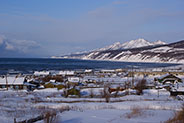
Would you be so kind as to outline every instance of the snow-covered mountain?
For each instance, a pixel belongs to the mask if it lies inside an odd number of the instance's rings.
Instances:
[[[150,46],[155,45],[162,45],[167,43],[164,42],[159,40],[154,42],[150,42],[144,39],[143,39],[139,38],[141,39],[132,40],[121,44],[120,42],[117,42],[112,45],[108,46],[107,46],[103,48],[98,49],[99,51],[108,50],[113,50],[124,49],[128,49],[142,47]]]
[[[117,42],[109,46],[107,46],[103,48],[98,49],[96,49],[100,51],[107,50],[113,50],[122,49],[122,45],[121,47],[122,44],[119,42]]]
[[[169,63],[184,63],[184,40],[175,43],[167,44],[161,41],[157,41],[152,43],[147,41],[143,39],[139,39],[135,40],[132,40],[123,44],[119,43],[115,43],[114,45],[109,45],[111,46],[103,48],[96,50],[94,50],[89,52],[78,54],[76,54],[66,55],[59,58],[73,58],[82,59],[101,60],[108,60],[117,61],[136,62],[150,62]]]
[[[152,43],[154,45],[162,45],[166,44],[166,43],[160,40],[158,40]]]
[[[132,40],[128,42],[126,42],[123,44],[122,45],[124,49],[128,49],[133,48],[141,47],[153,45],[152,43],[144,39],[138,39],[136,40]]]

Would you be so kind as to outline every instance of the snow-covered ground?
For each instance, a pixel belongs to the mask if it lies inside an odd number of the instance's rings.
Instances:
[[[48,111],[52,110],[57,112],[57,116],[56,118],[58,122],[71,123],[112,123],[118,123],[125,122],[129,123],[140,122],[158,122],[165,121],[172,117],[175,111],[180,110],[181,105],[183,102],[169,96],[169,93],[164,89],[160,89],[158,97],[158,91],[153,89],[144,90],[144,95],[139,96],[137,95],[127,95],[122,97],[114,98],[110,98],[110,103],[106,103],[104,98],[65,98],[61,96],[62,90],[58,91],[57,89],[45,89],[41,90],[35,90],[34,92],[20,91],[14,91],[10,90],[6,91],[1,91],[0,98],[1,98],[0,103],[0,119],[2,123],[13,123],[16,117],[16,121],[20,121],[36,117]],[[138,109],[138,114],[132,113],[134,109]],[[67,111],[60,113],[61,109],[70,109]],[[97,89],[93,91],[97,94],[100,89]],[[83,91],[89,92],[89,90],[85,89]],[[38,122],[43,122],[42,120]]]
[[[140,113],[140,115],[131,117],[132,118],[127,117],[129,113],[130,114],[131,114],[131,110],[126,110],[108,109],[102,109],[98,110],[94,110],[78,111],[71,111],[65,112],[59,117],[61,122],[64,123],[136,123],[143,122],[150,123],[163,122],[167,120],[168,118],[172,116],[173,112],[169,110],[146,110],[142,109]]]
[[[129,89],[118,91],[118,96],[115,96],[114,92],[111,93],[110,102],[106,104],[106,99],[102,97],[104,90],[103,85],[97,86],[96,82],[88,84],[87,86],[82,86],[80,90],[80,97],[74,97],[70,96],[67,98],[63,97],[63,90],[58,90],[55,88],[36,90],[32,92],[28,92],[25,90],[19,90],[17,91],[9,89],[10,90],[0,90],[0,123],[13,123],[15,118],[17,121],[21,121],[26,120],[31,118],[35,118],[48,112],[56,112],[57,114],[56,120],[59,122],[70,123],[119,123],[124,122],[128,123],[141,122],[163,122],[167,120],[173,116],[175,112],[180,110],[183,103],[183,97],[171,97],[169,92],[165,89],[146,89],[143,91],[143,95],[136,95],[135,90]],[[112,86],[116,89],[116,86],[123,87],[122,84],[128,81],[132,81],[132,77],[125,77],[114,75],[104,74],[104,77],[102,77],[91,75],[85,76],[80,80],[83,82],[91,80],[97,82],[112,83],[110,87]],[[155,77],[162,77],[160,76],[153,76],[150,76],[143,78],[147,80],[147,84],[153,84]],[[140,80],[144,77],[142,76],[135,75],[134,79],[136,83],[136,81]],[[177,76],[184,81],[184,75],[179,75]],[[43,120],[38,122],[40,123],[44,122]],[[183,85],[180,87],[184,87]],[[134,111],[138,111],[135,113]]]

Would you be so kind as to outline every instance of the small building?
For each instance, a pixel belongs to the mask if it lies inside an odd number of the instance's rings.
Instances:
[[[179,82],[182,82],[182,79],[179,78],[172,74],[167,74],[159,78],[155,78],[155,81],[157,81],[163,84],[163,85],[166,84],[175,84]]]
[[[79,85],[80,81],[80,78],[78,77],[68,77],[68,79],[67,80],[69,85],[73,85],[74,86]]]
[[[102,73],[115,73],[117,71],[113,70],[109,69],[110,70],[107,69],[101,70]]]
[[[34,74],[36,76],[46,76],[50,74],[50,72],[48,71],[35,71]]]
[[[58,75],[67,76],[71,76],[75,75],[75,71],[59,71]]]
[[[87,69],[83,71],[85,72],[83,73],[88,74],[93,73],[93,70],[91,69]]]
[[[6,89],[11,88],[17,90],[24,89],[28,88],[26,87],[28,86],[24,85],[25,77],[23,76],[17,76],[13,75],[15,76],[0,76],[0,88],[8,88]]]
[[[88,73],[93,72],[93,70],[91,69],[85,69],[85,71],[83,72]]]
[[[172,89],[170,92],[170,94],[171,96],[184,95],[184,87],[180,87],[177,89]]]
[[[78,77],[68,77],[68,81],[70,82],[79,83],[80,82],[80,78]]]

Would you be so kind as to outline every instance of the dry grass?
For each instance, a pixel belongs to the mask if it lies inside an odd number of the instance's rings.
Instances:
[[[50,112],[46,112],[44,115],[44,123],[57,123],[58,122],[58,118],[56,114],[56,112],[51,111],[53,112],[48,111]]]
[[[166,121],[165,123],[184,123],[184,105],[183,103],[181,110],[177,112],[175,112],[173,117]]]
[[[48,112],[54,112],[58,113],[59,112],[60,113],[71,110],[74,111],[83,111],[82,108],[81,108],[77,106],[70,106],[66,105],[68,106],[57,107],[57,109],[49,107],[50,106],[38,106],[37,109],[39,109],[42,114],[44,114]]]
[[[142,109],[138,107],[134,107],[134,109],[133,107],[130,113],[127,113],[125,117],[129,119],[142,116],[143,114],[143,110]]]

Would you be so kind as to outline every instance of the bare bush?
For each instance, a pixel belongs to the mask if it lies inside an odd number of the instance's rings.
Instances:
[[[66,99],[67,98],[69,94],[68,93],[67,89],[64,89],[63,91],[63,95]]]
[[[166,121],[165,123],[184,123],[184,105],[183,103],[181,110],[177,112],[175,112],[173,117]]]
[[[109,89],[109,85],[107,84],[104,85],[103,93],[104,95],[102,96],[106,99],[105,100],[107,103],[110,102],[110,96]]]
[[[143,93],[143,91],[146,87],[146,80],[144,79],[140,80],[139,80],[135,87],[136,91],[137,89],[137,94],[140,95],[144,94]]]
[[[131,82],[128,81],[124,83],[124,89],[127,89],[131,87]]]
[[[93,98],[94,97],[94,93],[92,87],[90,90],[90,97]]]
[[[114,95],[114,97],[117,97],[120,90],[120,87],[118,87],[117,86],[116,91]]]
[[[49,111],[45,113],[44,116],[44,123],[56,123],[57,121],[57,116],[56,112],[51,112]]]
[[[143,115],[143,110],[142,109],[138,107],[133,107],[135,108],[132,108],[131,112],[126,114],[126,118],[130,119],[133,118],[138,117]]]

